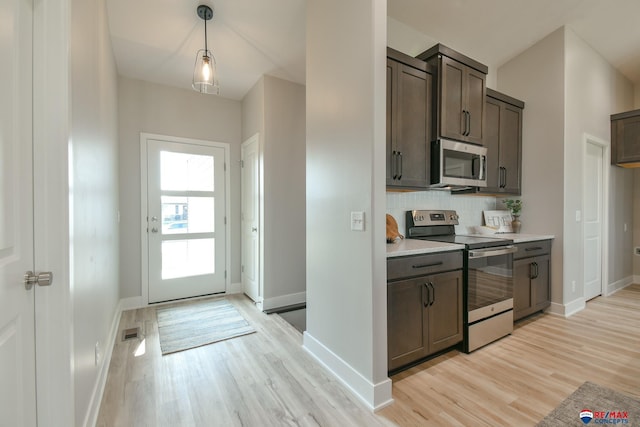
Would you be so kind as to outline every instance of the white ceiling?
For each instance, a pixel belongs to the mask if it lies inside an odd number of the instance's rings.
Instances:
[[[190,89],[196,51],[204,45],[204,24],[195,12],[198,4],[208,4],[214,8],[214,19],[208,22],[209,46],[217,60],[222,97],[240,100],[263,73],[300,83],[305,81],[305,18],[306,0],[106,0],[111,37],[119,73],[124,76]],[[640,0],[388,0],[388,16],[485,64],[498,67],[564,24],[568,26],[636,85],[640,84]]]

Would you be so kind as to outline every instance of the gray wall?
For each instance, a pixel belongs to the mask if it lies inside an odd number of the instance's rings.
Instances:
[[[231,283],[240,283],[240,177],[241,107],[240,102],[167,86],[120,77],[118,81],[120,211],[121,215],[120,232],[120,287],[120,298],[141,296],[141,242],[140,203],[141,191],[140,168],[140,133],[145,132],[180,137],[209,140],[230,144],[231,208],[231,255]]]
[[[263,163],[264,169],[264,296],[267,303],[271,300],[289,295],[293,298],[292,302],[305,302],[306,280],[306,184],[305,155],[306,129],[305,86],[269,76],[264,76],[264,159]],[[274,305],[282,305],[275,300]]]
[[[610,142],[609,114],[631,108],[633,88],[631,84],[596,52],[569,29],[561,28],[503,66],[498,71],[498,89],[526,101],[523,140],[523,232],[550,232],[556,235],[552,256],[553,302],[566,305],[583,300],[583,274],[584,270],[582,224],[575,220],[576,212],[583,207],[582,168],[585,133],[604,141]],[[632,201],[632,178],[630,172],[610,166],[609,205],[609,258],[608,285],[628,279],[632,274],[630,253],[631,249]],[[571,284],[576,281],[575,291]],[[627,223],[627,232],[622,226]]]
[[[356,0],[323,0],[309,2],[307,6],[307,108],[307,149],[306,153],[307,199],[307,330],[304,336],[304,346],[331,369],[370,405],[374,407],[391,399],[391,385],[386,372],[386,276],[384,223],[385,213],[385,121],[386,1]],[[353,210],[365,213],[365,231],[350,231],[350,214]]]
[[[260,138],[260,161],[264,195],[262,208],[261,253],[263,259],[262,290],[264,309],[276,308],[305,301],[306,282],[305,233],[306,222],[305,163],[305,86],[270,76],[263,76],[242,100],[242,141],[258,133]]]
[[[498,89],[525,102],[523,121],[522,192],[523,207],[521,220],[523,233],[554,234],[555,238],[552,247],[552,302],[563,304],[563,208],[564,190],[563,185],[564,151],[564,32],[561,28],[550,35],[498,69]]]
[[[104,358],[111,325],[119,298],[118,279],[118,146],[117,123],[117,73],[109,36],[104,0],[92,2],[73,0],[71,18],[71,82],[72,88],[70,178],[70,195],[71,293],[73,312],[73,369],[75,416],[75,424],[83,426],[99,371],[94,361],[94,347],[98,342]]]

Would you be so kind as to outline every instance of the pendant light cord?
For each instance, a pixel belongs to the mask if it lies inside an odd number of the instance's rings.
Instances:
[[[205,25],[205,56],[208,56],[208,52],[207,37],[207,20],[205,17],[204,21]]]

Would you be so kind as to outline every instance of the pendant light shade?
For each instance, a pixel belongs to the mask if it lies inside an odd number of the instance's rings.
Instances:
[[[204,20],[205,26],[205,48],[198,50],[194,67],[192,86],[195,91],[206,94],[212,94],[219,95],[220,89],[217,73],[216,62],[215,58],[212,53],[208,48],[207,39],[207,21],[212,19],[213,15],[212,9],[208,6],[204,5],[200,5],[197,9],[197,13],[200,18]]]

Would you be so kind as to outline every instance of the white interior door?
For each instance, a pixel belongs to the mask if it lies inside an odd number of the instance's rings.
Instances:
[[[31,0],[1,0],[0,5],[0,90],[0,426],[36,426],[36,409],[34,295],[35,289],[26,290],[22,282],[26,271],[34,269],[33,229],[32,106],[32,26],[33,6]]]
[[[226,217],[225,148],[191,143],[149,139],[147,144],[147,212],[149,303],[226,292]]]
[[[241,279],[244,293],[256,302],[262,302],[262,294],[260,284],[260,261],[259,250],[260,234],[259,207],[260,195],[259,160],[259,135],[256,134],[243,143],[241,149],[241,194],[241,222],[242,256]]]
[[[604,151],[602,146],[587,141],[584,165],[585,169],[584,178],[584,213],[583,217],[584,229],[584,279],[585,283],[584,290],[586,300],[594,298],[602,293],[602,257],[603,193],[603,161]]]

